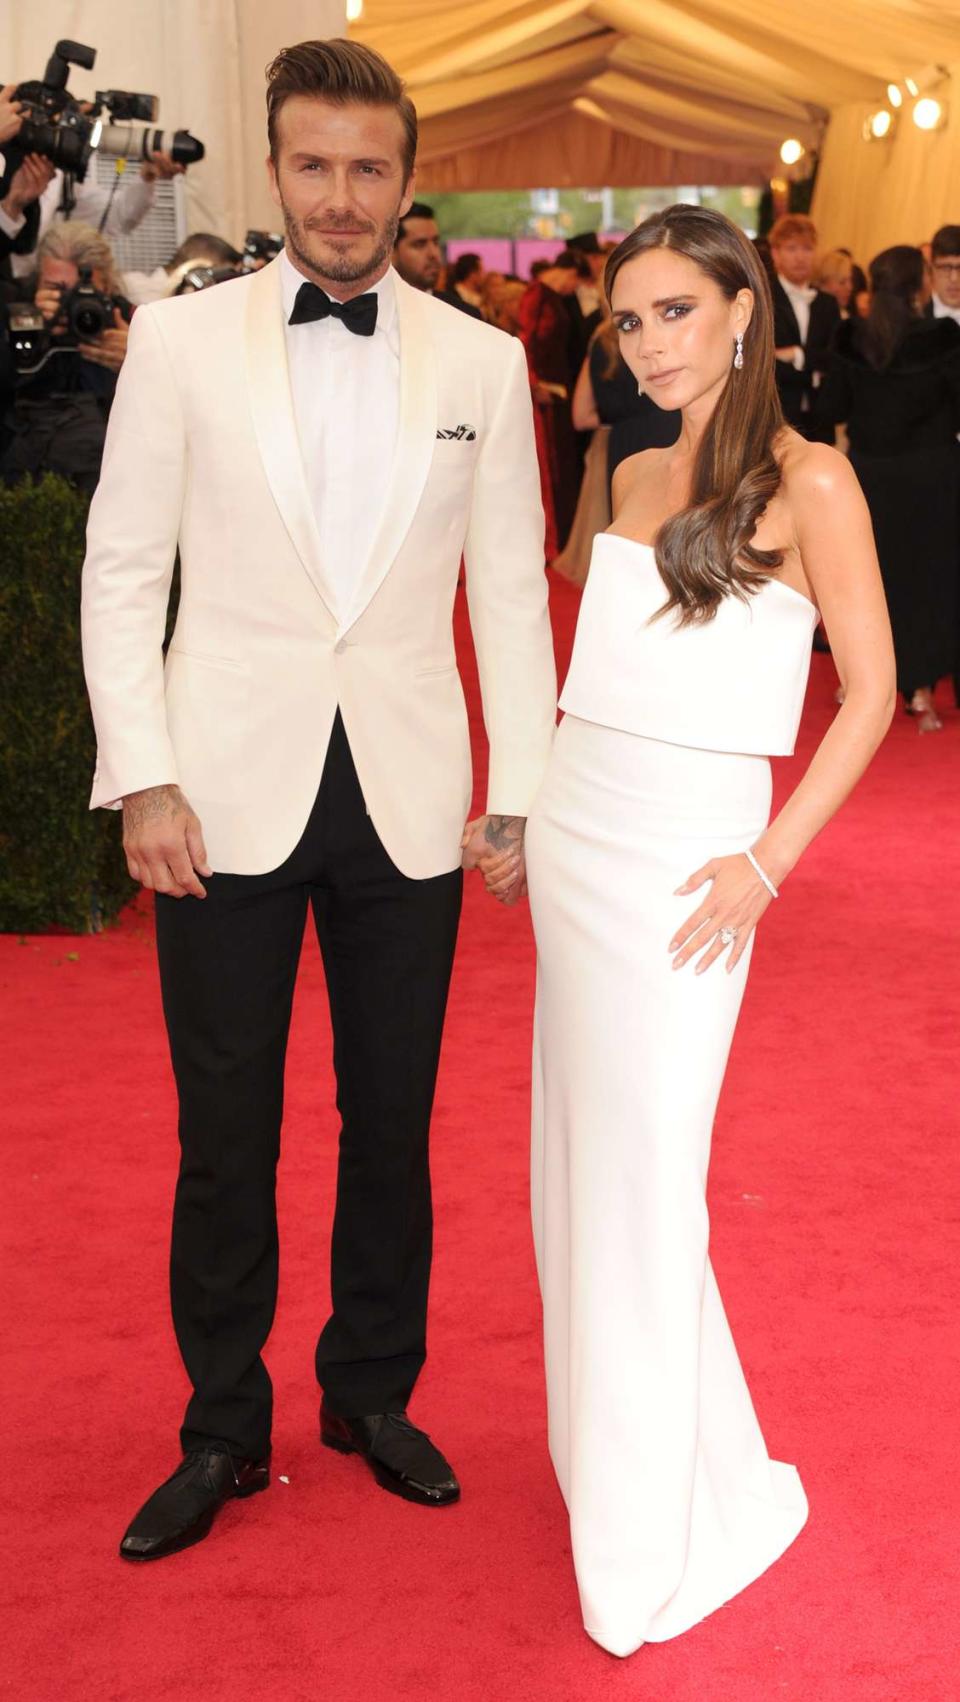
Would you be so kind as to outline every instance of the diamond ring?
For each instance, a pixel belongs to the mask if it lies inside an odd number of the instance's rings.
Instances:
[[[721,927],[718,932],[718,936],[723,946],[726,947],[730,945],[735,941],[738,931],[736,928],[726,927]]]

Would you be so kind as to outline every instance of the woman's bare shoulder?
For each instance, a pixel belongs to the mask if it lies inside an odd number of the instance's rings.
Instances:
[[[785,493],[789,501],[804,504],[832,496],[840,496],[859,486],[848,459],[842,452],[827,444],[810,442],[790,428],[785,428],[774,445],[774,453],[780,465]]]
[[[614,498],[622,500],[633,487],[644,482],[658,470],[667,451],[662,448],[650,448],[633,454],[619,462],[614,471],[611,483]]]

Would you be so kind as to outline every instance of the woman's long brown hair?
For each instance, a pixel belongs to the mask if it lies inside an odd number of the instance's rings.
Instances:
[[[665,247],[691,259],[731,302],[742,288],[753,291],[753,313],[743,339],[743,368],[733,367],[734,341],[728,378],[695,452],[689,506],[662,522],[655,540],[656,561],[669,595],[658,617],[677,609],[680,625],[709,622],[726,595],[745,597],[756,592],[783,560],[783,551],[758,549],[751,543],[757,523],[781,484],[781,471],[772,446],[784,423],[776,387],[772,301],[768,281],[753,245],[736,225],[719,213],[692,205],[676,204],[646,219],[610,255],[603,278],[608,302],[620,267],[648,250]]]

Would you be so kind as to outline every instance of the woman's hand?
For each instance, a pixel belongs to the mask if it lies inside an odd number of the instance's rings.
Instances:
[[[701,974],[730,946],[726,968],[730,973],[742,955],[753,930],[771,902],[771,895],[743,853],[712,860],[694,873],[677,891],[678,895],[693,893],[709,880],[712,888],[699,907],[677,931],[669,946],[670,952],[676,952],[672,967],[677,970],[699,951],[703,951],[694,973]],[[721,940],[721,929],[732,931],[733,939]]]

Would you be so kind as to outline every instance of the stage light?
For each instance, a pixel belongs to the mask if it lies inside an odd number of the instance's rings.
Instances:
[[[915,125],[923,131],[932,131],[940,127],[944,121],[945,113],[944,107],[940,101],[931,97],[926,97],[915,102],[912,115]]]
[[[892,83],[887,85],[887,94],[888,100],[891,106],[896,109],[901,107],[903,99],[902,92],[898,84]]]
[[[877,110],[866,119],[863,128],[864,140],[880,140],[888,138],[891,134],[895,123],[894,115],[886,108]]]
[[[780,150],[781,161],[786,165],[790,166],[796,164],[802,157],[805,151],[803,144],[797,138],[788,138],[782,144]]]

